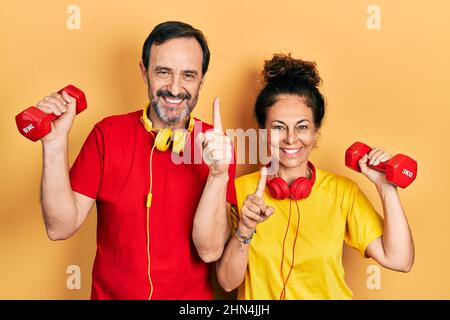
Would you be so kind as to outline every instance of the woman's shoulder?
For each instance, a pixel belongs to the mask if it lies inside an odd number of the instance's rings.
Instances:
[[[253,185],[258,183],[260,176],[260,172],[259,170],[257,171],[242,175],[239,177],[235,179],[235,185],[238,186]]]
[[[329,186],[333,185],[337,187],[348,188],[353,188],[357,185],[354,181],[347,177],[337,174],[331,172],[323,169],[317,168],[316,169],[316,183],[314,183],[318,186],[325,186],[329,187]]]

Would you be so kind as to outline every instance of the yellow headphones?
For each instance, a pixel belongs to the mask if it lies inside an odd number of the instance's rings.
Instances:
[[[143,124],[145,129],[149,132],[156,131],[158,132],[154,142],[157,150],[162,151],[166,151],[169,147],[172,139],[173,141],[172,152],[180,154],[183,151],[187,141],[187,137],[193,129],[195,121],[191,112],[188,129],[176,129],[172,131],[170,128],[157,129],[153,128],[153,125],[147,115],[148,110],[150,106],[150,102],[143,110],[142,115],[140,119]]]

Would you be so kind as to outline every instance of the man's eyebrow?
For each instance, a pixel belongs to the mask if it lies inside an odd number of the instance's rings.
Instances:
[[[197,75],[198,73],[198,71],[196,70],[188,70],[190,69],[182,71],[185,73],[193,74]]]
[[[154,69],[154,71],[172,71],[172,69],[168,67],[162,66],[156,66]],[[181,71],[185,74],[189,74],[198,75],[198,71],[196,70],[190,69],[189,69]]]
[[[157,66],[153,69],[156,71],[160,71],[164,70],[165,71],[170,71],[171,69],[167,67],[161,66]]]

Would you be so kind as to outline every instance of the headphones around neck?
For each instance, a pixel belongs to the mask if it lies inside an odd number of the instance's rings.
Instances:
[[[193,129],[195,121],[191,112],[189,122],[188,129],[176,129],[172,131],[170,128],[165,128],[159,129],[153,128],[153,124],[147,115],[148,110],[150,107],[150,103],[145,106],[145,107],[140,118],[143,125],[147,132],[153,133],[154,130],[158,132],[154,143],[157,150],[162,151],[166,151],[169,147],[172,140],[173,140],[172,152],[179,154],[183,151],[187,141],[188,136]]]
[[[310,179],[306,177],[299,177],[292,183],[290,187],[288,185],[283,179],[277,176],[271,179],[266,182],[270,195],[275,199],[279,200],[283,200],[289,198],[295,200],[299,200],[307,198],[310,194],[316,178],[316,170],[313,164],[308,161],[308,166],[311,170],[312,173]]]

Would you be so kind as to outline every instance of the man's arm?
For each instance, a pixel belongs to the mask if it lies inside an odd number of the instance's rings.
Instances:
[[[230,235],[230,229],[228,217],[231,206],[226,200],[226,191],[228,179],[228,172],[222,175],[215,177],[208,176],[206,184],[195,215],[193,229],[193,241],[202,260],[208,263],[218,260],[222,254],[225,245]]]
[[[218,98],[215,98],[213,105],[214,130],[199,134],[196,141],[202,146],[204,162],[208,165],[210,170],[208,178],[195,214],[192,234],[194,243],[202,260],[208,263],[218,260],[222,254],[225,245],[230,234],[227,210],[230,211],[231,204],[227,205],[226,198],[227,184],[229,179],[228,170],[232,157],[231,141],[223,132],[220,114]]]
[[[44,220],[48,236],[52,240],[63,240],[68,238],[73,235],[84,222],[95,201],[95,200],[76,192],[72,191],[69,176],[69,168],[67,156],[67,142],[60,145],[43,144],[43,172],[41,188],[41,202]]]
[[[82,224],[86,218],[95,201],[95,200],[80,194],[72,191],[69,177],[68,150],[68,134],[74,121],[75,113],[76,101],[65,92],[61,94],[55,93],[45,97],[36,105],[44,112],[62,116],[52,123],[52,131],[47,135],[41,139],[43,150],[43,173],[41,187],[41,202],[44,220],[48,236],[51,240],[60,240],[69,238]]]

